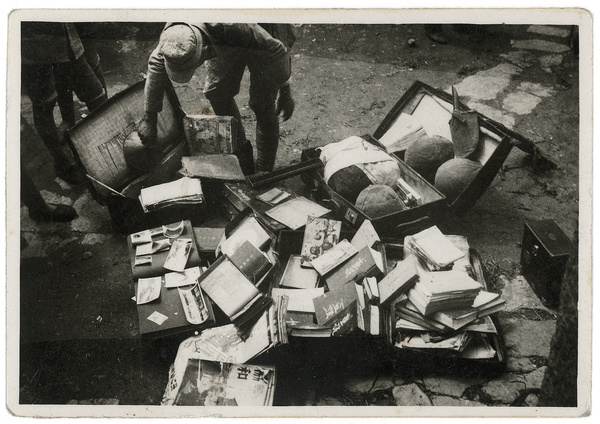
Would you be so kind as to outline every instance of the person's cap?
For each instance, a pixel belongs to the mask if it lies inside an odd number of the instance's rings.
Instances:
[[[167,74],[171,80],[180,83],[184,83],[190,81],[197,67],[201,65],[200,59],[203,49],[203,41],[200,31],[194,26],[182,24],[178,24],[169,27],[162,32],[159,42],[160,50],[163,55]]]

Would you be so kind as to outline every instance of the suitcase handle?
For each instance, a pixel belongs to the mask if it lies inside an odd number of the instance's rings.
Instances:
[[[429,216],[424,216],[415,220],[404,223],[397,225],[395,229],[396,233],[400,233],[404,235],[404,236],[413,234],[422,230],[427,226],[432,225]]]

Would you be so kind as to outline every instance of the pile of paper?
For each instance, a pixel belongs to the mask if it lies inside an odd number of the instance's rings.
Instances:
[[[408,297],[412,303],[416,306],[423,315],[427,316],[434,312],[447,309],[466,307],[471,306],[482,288],[480,284],[474,280],[465,272],[451,270],[449,271],[439,271],[427,273],[419,279],[408,293]]]
[[[200,179],[184,177],[175,181],[145,188],[141,190],[139,200],[144,211],[147,212],[169,206],[174,205],[201,204],[204,200]]]
[[[464,257],[465,253],[458,248],[441,232],[437,226],[433,226],[412,236],[406,237],[405,242],[406,247],[416,255],[430,270],[435,271],[449,268],[458,260]]]
[[[394,152],[406,150],[414,141],[427,136],[427,134],[420,121],[413,116],[406,113],[402,113],[390,128],[378,141],[383,144],[388,152]]]

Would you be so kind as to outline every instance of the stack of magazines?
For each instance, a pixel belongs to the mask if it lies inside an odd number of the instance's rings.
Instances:
[[[144,212],[148,212],[172,205],[179,205],[200,204],[204,202],[204,197],[200,180],[195,178],[185,177],[174,181],[145,188],[141,190],[139,198],[141,204],[143,208]]]
[[[447,269],[452,266],[454,262],[464,257],[465,253],[456,246],[441,232],[437,226],[433,226],[405,239],[405,245],[430,271],[437,271]]]

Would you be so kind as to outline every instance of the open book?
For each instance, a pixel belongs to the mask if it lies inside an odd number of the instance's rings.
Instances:
[[[234,264],[227,255],[222,255],[219,259],[212,264],[199,278],[200,286],[212,300],[231,320],[235,324],[240,325],[246,322],[253,316],[267,308],[271,304],[272,299],[266,296],[257,289],[252,283]]]

